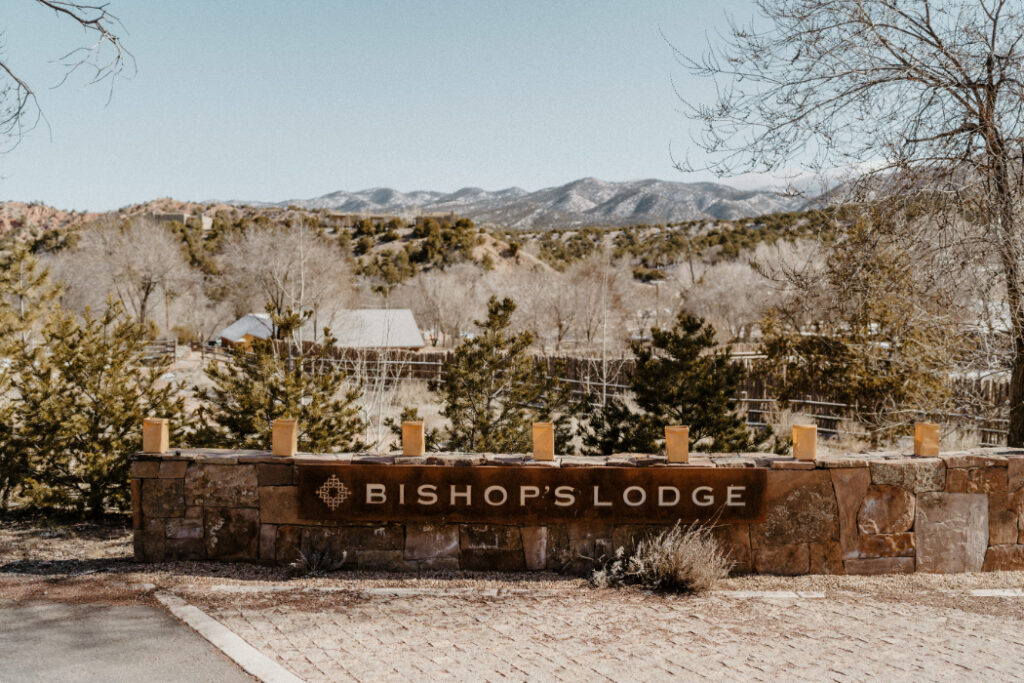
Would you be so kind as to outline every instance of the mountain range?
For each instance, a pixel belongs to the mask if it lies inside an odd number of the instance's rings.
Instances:
[[[308,209],[326,209],[345,213],[400,214],[451,212],[471,218],[476,222],[494,224],[517,229],[537,229],[583,225],[623,225],[639,223],[662,223],[701,219],[720,219],[729,220],[776,212],[798,210],[807,205],[807,199],[764,190],[746,191],[715,183],[684,183],[651,179],[625,182],[612,182],[591,178],[584,178],[563,185],[530,192],[518,187],[492,191],[469,187],[450,193],[431,191],[414,191],[405,193],[389,188],[373,188],[355,192],[337,191],[310,199],[292,199],[276,203],[232,201],[228,203],[255,206],[297,206]]]

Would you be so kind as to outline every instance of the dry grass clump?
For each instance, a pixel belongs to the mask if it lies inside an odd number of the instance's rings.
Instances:
[[[711,589],[721,580],[727,578],[734,563],[713,536],[713,525],[696,523],[684,527],[677,522],[675,526],[653,537],[639,541],[633,553],[628,556],[620,546],[611,562],[592,574],[591,581],[597,587],[635,585],[654,590],[693,593],[698,593]]]
[[[343,551],[341,558],[337,558],[330,550],[306,547],[300,552],[297,559],[288,565],[288,575],[294,578],[321,576],[330,572],[340,569],[347,559],[347,551]]]

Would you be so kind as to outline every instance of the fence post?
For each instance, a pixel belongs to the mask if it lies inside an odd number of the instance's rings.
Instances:
[[[533,459],[539,461],[553,461],[554,457],[554,444],[553,423],[533,423]]]
[[[296,419],[275,419],[272,424],[272,455],[290,457],[295,455],[297,451],[297,435],[298,427]]]
[[[688,462],[689,448],[689,433],[688,426],[665,426],[666,451],[667,461],[670,463],[684,463]]]

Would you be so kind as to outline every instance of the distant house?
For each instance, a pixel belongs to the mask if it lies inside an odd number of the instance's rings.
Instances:
[[[367,349],[395,349],[418,350],[426,346],[411,309],[356,309],[337,312],[329,326],[331,332],[337,339],[336,346],[344,348]],[[253,339],[268,339],[274,335],[274,328],[270,316],[265,313],[252,313],[244,316],[220,332],[219,337],[224,346],[242,345],[249,348]],[[310,339],[315,338],[311,329],[306,329],[310,333],[302,336]],[[312,323],[307,323],[306,328],[312,327]]]

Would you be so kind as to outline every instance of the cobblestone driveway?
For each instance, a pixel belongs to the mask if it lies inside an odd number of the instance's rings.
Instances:
[[[398,594],[348,589],[319,595],[313,604],[264,595],[246,595],[207,604],[208,613],[305,680],[488,680],[492,681],[724,679],[735,680],[863,680],[872,676],[888,680],[1020,680],[1024,673],[1024,597],[971,597],[968,592],[917,591],[886,595],[831,590],[822,598],[768,599],[716,595],[696,598],[568,587],[557,591],[501,590],[490,593],[399,589]]]

